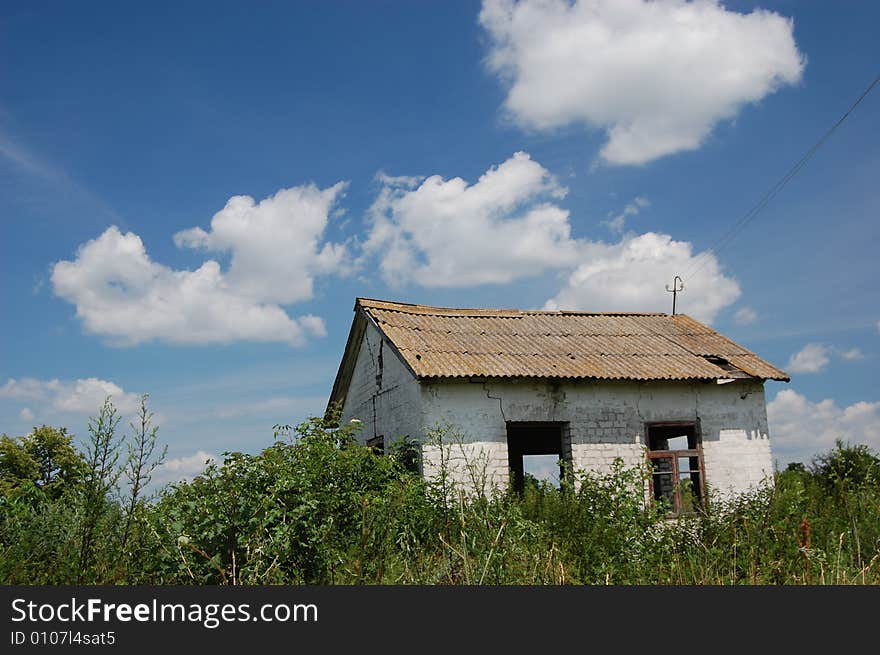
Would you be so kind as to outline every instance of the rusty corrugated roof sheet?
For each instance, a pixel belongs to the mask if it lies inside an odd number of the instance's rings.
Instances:
[[[354,309],[362,311],[372,320],[419,378],[500,377],[642,380],[705,380],[751,376],[756,378],[789,381],[789,376],[748,350],[686,315],[671,316],[659,313],[608,313],[523,311],[506,309],[472,309],[444,308],[359,298]]]

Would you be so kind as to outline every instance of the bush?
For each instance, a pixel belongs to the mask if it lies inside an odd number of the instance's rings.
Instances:
[[[830,452],[816,456],[813,460],[810,468],[813,474],[828,487],[838,487],[844,485],[849,485],[859,487],[867,485],[880,485],[880,458],[865,445],[858,445],[852,446],[844,443],[838,439]]]
[[[291,442],[278,441],[258,455],[228,453],[222,465],[212,465],[194,481],[170,486],[157,505],[152,516],[155,531],[162,537],[164,556],[157,562],[164,582],[228,583],[233,584],[297,583],[324,584],[364,578],[380,556],[376,542],[390,524],[376,521],[384,506],[397,496],[408,475],[394,458],[379,457],[353,440],[354,427],[334,428],[331,422],[315,418],[295,428]]]

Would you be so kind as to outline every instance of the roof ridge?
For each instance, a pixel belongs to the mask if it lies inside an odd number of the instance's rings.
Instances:
[[[535,315],[540,316],[636,316],[671,317],[667,313],[659,312],[639,312],[623,311],[595,312],[576,310],[539,310],[508,308],[477,308],[443,307],[359,297],[356,300],[356,307],[360,306],[366,309],[373,308],[402,313],[429,315],[464,316],[501,316],[510,317]]]

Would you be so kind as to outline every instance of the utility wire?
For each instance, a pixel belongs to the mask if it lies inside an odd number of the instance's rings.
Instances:
[[[687,281],[693,278],[710,260],[712,254],[716,254],[728,245],[773,199],[800,171],[856,108],[868,95],[880,81],[879,73],[871,83],[846,112],[801,158],[774,186],[770,188],[758,202],[744,215],[709,249],[700,254],[684,276]]]

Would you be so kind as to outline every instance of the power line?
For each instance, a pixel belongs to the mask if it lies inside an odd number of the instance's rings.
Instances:
[[[758,202],[744,215],[710,248],[698,256],[684,277],[688,281],[708,263],[712,254],[716,254],[728,245],[773,199],[788,183],[812,158],[821,147],[868,95],[880,81],[879,73],[871,83],[843,115],[797,162],[777,183],[766,192]]]

